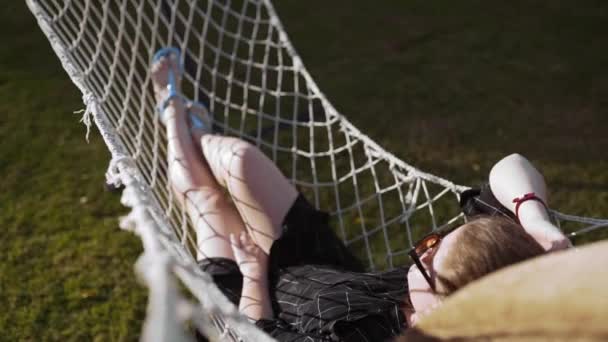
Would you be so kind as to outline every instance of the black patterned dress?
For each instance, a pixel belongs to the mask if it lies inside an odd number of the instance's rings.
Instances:
[[[257,325],[279,341],[384,341],[400,334],[407,326],[403,311],[403,307],[410,307],[407,279],[407,266],[380,272],[364,272],[362,267],[328,226],[328,218],[326,214],[313,208],[301,195],[286,216],[282,237],[274,243],[270,255],[269,289],[275,318],[257,321]],[[213,258],[201,261],[200,266],[211,275],[227,297],[238,305],[242,288],[242,276],[235,262],[229,259]]]

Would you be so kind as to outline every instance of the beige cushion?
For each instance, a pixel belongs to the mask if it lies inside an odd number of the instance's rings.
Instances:
[[[423,341],[440,339],[511,340],[537,340],[556,341],[589,340],[608,341],[608,240],[579,248],[550,254],[506,268],[472,283],[446,300],[440,308],[422,320],[416,328],[409,329],[401,340],[410,341]]]

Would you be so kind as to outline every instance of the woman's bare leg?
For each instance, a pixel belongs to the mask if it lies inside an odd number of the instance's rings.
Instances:
[[[552,223],[546,208],[547,200],[547,191],[544,178],[536,168],[524,157],[518,154],[511,154],[495,164],[490,173],[489,179],[492,191],[499,202],[515,214],[516,204],[513,200],[531,192],[540,199],[544,204],[538,201],[530,200],[521,203],[518,213],[518,219],[525,230],[547,250],[554,250],[568,248],[571,244],[567,237]]]
[[[235,260],[229,239],[230,234],[239,234],[244,231],[244,224],[238,212],[212,174],[201,157],[200,152],[191,137],[183,100],[176,99],[171,101],[164,111],[163,116],[167,131],[168,149],[169,180],[173,191],[185,207],[188,214],[191,219],[197,234],[198,260],[213,257],[222,257]],[[152,76],[157,102],[161,103],[167,94],[168,71],[171,66],[177,71],[177,62],[169,57],[165,57],[152,66]]]
[[[200,137],[201,148],[207,162],[215,178],[220,185],[226,187],[245,224],[246,228],[253,240],[264,252],[269,253],[272,243],[279,238],[282,232],[281,226],[285,217],[298,195],[297,190],[289,182],[273,162],[254,146],[242,140],[236,138],[207,134]]]

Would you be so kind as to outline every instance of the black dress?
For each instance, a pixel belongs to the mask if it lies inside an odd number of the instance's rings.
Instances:
[[[314,209],[301,195],[286,215],[282,237],[274,243],[270,253],[269,289],[275,318],[270,320],[259,320],[257,325],[279,341],[384,341],[400,334],[407,326],[402,311],[403,307],[410,307],[407,282],[407,268],[403,267],[381,272],[363,272],[362,266],[346,248],[329,227],[327,214]],[[242,276],[236,263],[230,259],[213,258],[200,261],[200,266],[214,277],[215,282],[229,299],[238,305],[242,288]]]

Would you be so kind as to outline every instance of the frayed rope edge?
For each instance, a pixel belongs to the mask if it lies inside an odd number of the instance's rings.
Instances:
[[[81,109],[73,112],[75,114],[79,114],[83,113],[80,122],[86,126],[86,131],[85,138],[88,144],[89,142],[89,138],[91,127],[93,123],[93,116],[97,107],[97,100],[93,94],[84,94],[82,98],[84,103],[87,107],[85,109]]]

